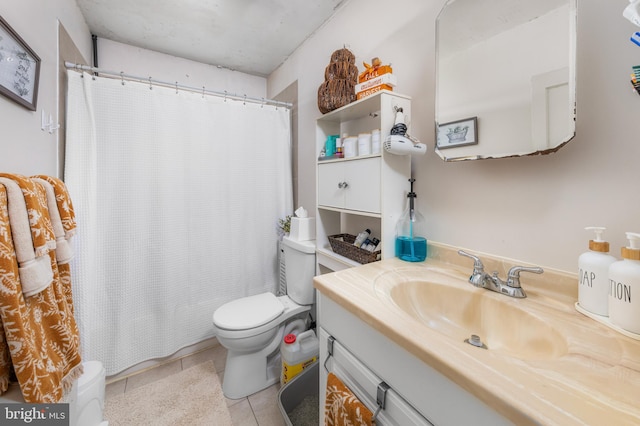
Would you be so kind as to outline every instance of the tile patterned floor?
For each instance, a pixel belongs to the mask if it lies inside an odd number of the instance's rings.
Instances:
[[[140,373],[106,384],[106,399],[115,395],[123,393],[180,371],[202,362],[213,360],[216,371],[222,382],[226,360],[226,349],[218,344],[211,348],[183,358],[170,362]],[[235,400],[227,399],[227,403],[233,422],[234,426],[287,426],[281,415],[277,400],[277,394],[281,385],[276,384],[266,389],[242,399]]]

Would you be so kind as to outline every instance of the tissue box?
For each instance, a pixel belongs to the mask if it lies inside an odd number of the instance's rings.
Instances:
[[[295,217],[291,217],[290,234],[291,239],[300,241],[315,240],[316,234],[315,230],[315,226],[316,222],[314,217],[301,218]]]

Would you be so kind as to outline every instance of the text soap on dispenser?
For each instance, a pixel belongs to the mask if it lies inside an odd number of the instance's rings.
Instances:
[[[602,227],[586,227],[585,230],[595,232],[595,239],[589,240],[588,251],[580,255],[578,259],[579,276],[578,299],[579,305],[586,310],[597,315],[608,316],[609,270],[610,265],[618,260],[609,254],[610,244],[602,239],[602,235],[606,228]]]
[[[620,248],[623,259],[612,264],[609,268],[609,317],[612,323],[632,333],[640,334],[640,293],[640,234],[627,231],[626,236],[629,241],[629,246]]]

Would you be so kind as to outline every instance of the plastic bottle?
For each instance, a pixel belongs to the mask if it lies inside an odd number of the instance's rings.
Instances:
[[[328,135],[325,144],[325,148],[326,156],[329,157],[334,156],[334,155],[336,151],[336,140],[338,136],[336,135]]]
[[[578,261],[579,276],[578,297],[579,305],[588,311],[598,315],[608,316],[609,270],[610,265],[618,260],[609,254],[609,243],[602,239],[602,233],[607,229],[603,227],[586,227],[585,230],[594,231],[596,236],[594,240],[589,240],[589,250],[579,256]]]
[[[371,240],[368,238],[360,245],[360,248],[365,249],[366,249],[366,248],[370,243],[371,245]]]
[[[297,335],[288,333],[284,338],[281,344],[281,357],[282,363],[281,382],[282,386],[288,382],[317,360],[319,353],[319,343],[314,331],[311,329]]]
[[[425,260],[427,255],[427,243],[426,239],[423,235],[425,222],[423,216],[416,210],[414,201],[417,196],[413,189],[413,184],[416,180],[412,178],[408,180],[411,184],[411,190],[408,195],[408,205],[402,216],[396,226],[396,232],[395,255],[400,259],[411,262],[417,262]]]
[[[375,237],[371,239],[369,243],[365,248],[367,251],[374,252],[375,250],[378,246],[380,242],[381,241],[377,238]]]
[[[356,238],[353,244],[355,246],[360,247],[365,240],[369,237],[371,233],[371,229],[365,229],[365,230],[359,233]]]
[[[640,234],[627,231],[626,236],[629,241],[629,246],[621,248],[621,253],[623,260],[613,263],[609,268],[609,317],[612,323],[632,333],[640,334]]]

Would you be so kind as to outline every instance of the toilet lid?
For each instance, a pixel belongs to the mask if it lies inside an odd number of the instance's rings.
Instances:
[[[242,298],[226,303],[215,311],[213,317],[213,322],[217,327],[230,330],[240,330],[258,327],[276,318],[283,312],[284,308],[282,304],[274,294],[268,292],[252,296]]]

